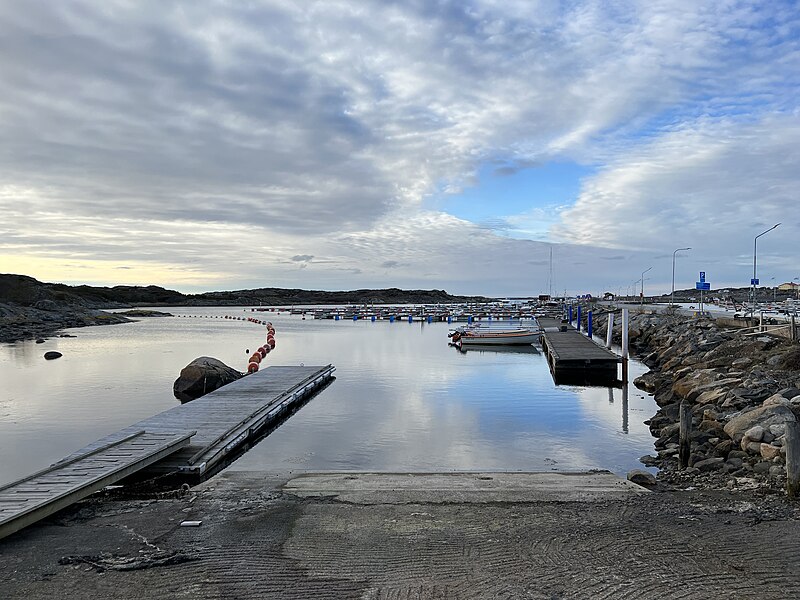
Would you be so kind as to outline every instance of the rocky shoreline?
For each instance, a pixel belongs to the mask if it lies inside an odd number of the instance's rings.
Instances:
[[[631,314],[629,331],[631,348],[651,370],[633,382],[637,387],[653,394],[659,410],[647,423],[655,439],[656,456],[641,457],[645,465],[659,467],[658,481],[673,486],[706,489],[757,489],[767,493],[783,493],[785,486],[785,422],[800,416],[800,346],[785,339],[766,334],[748,335],[742,329],[723,327],[710,317],[688,317],[665,313]],[[679,463],[679,407],[682,400],[691,403],[693,421],[689,467],[681,470]],[[595,319],[599,336],[606,334],[607,316],[599,315]]]
[[[115,324],[131,321],[124,316],[84,307],[74,306],[60,306],[53,301],[43,300],[32,306],[24,306],[6,303],[0,303],[0,343],[10,343],[21,340],[46,338],[55,336],[63,329],[89,326]]]

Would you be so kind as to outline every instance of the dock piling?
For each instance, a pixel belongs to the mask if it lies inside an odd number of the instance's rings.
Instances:
[[[606,348],[610,349],[612,344],[613,329],[614,321],[614,313],[609,313],[608,318],[607,327],[606,344]]]
[[[794,499],[800,498],[800,424],[796,421],[786,421],[786,461],[787,483],[787,494],[789,498]]]
[[[628,366],[629,352],[628,348],[629,340],[629,333],[628,329],[629,325],[629,316],[628,309],[624,308],[622,311],[622,321],[621,325],[622,331],[622,381],[625,385],[628,381]]]
[[[690,438],[692,427],[692,419],[691,406],[688,401],[684,400],[680,403],[679,412],[679,456],[681,468],[685,468],[688,466],[690,453]]]

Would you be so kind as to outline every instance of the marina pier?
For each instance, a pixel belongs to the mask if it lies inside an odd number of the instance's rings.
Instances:
[[[606,385],[615,383],[617,379],[617,365],[623,360],[611,351],[597,344],[571,326],[556,318],[538,318],[539,323],[542,328],[541,344],[555,383],[562,384]]]
[[[103,438],[79,450],[48,468],[0,488],[0,539],[106,487],[133,475],[138,478],[174,474],[199,482],[218,472],[259,439],[284,417],[332,380],[335,367],[327,366],[272,366],[238,380],[195,400],[170,409]]]

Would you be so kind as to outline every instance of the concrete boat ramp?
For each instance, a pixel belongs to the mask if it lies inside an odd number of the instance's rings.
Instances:
[[[273,366],[243,378],[191,402],[173,408],[128,427],[87,446],[44,470],[0,488],[0,539],[19,530],[107,486],[133,475],[149,476],[177,473],[194,480],[202,480],[221,470],[295,407],[329,382],[333,376],[334,366],[318,367]]]

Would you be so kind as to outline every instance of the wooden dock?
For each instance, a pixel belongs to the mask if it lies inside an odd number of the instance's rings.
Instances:
[[[64,461],[0,488],[0,539],[68,506],[103,488],[116,482],[187,445],[194,431],[179,433],[153,433],[140,430],[129,434],[114,442],[103,444],[79,458]]]
[[[0,539],[134,473],[138,478],[173,473],[197,481],[212,476],[257,441],[295,408],[332,380],[335,367],[328,365],[308,367],[272,366],[236,381],[193,401],[177,406],[103,438],[79,450],[45,470],[0,488]]]
[[[621,362],[621,358],[606,348],[597,344],[585,335],[568,325],[563,331],[565,325],[560,320],[540,317],[539,322],[543,330],[541,341],[543,351],[547,359],[554,381],[558,384],[608,385],[617,382],[617,365]]]

